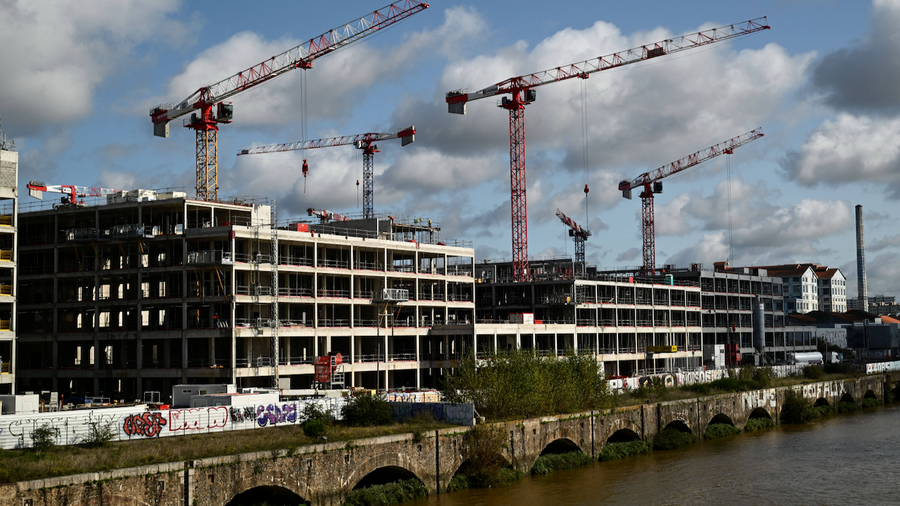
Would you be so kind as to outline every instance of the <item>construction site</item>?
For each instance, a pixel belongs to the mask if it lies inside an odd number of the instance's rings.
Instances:
[[[449,113],[466,114],[466,102],[498,96],[510,119],[511,261],[478,261],[471,241],[441,237],[440,220],[375,212],[374,159],[378,142],[401,140],[403,147],[415,141],[415,126],[392,133],[369,133],[243,149],[240,156],[344,146],[363,151],[362,214],[354,217],[312,207],[302,218],[279,218],[275,199],[219,197],[217,131],[235,119],[231,97],[296,68],[311,68],[313,61],[425,9],[428,3],[401,1],[301,45],[198,91],[177,103],[159,104],[150,111],[155,136],[169,137],[169,123],[180,118],[196,137],[196,191],[99,188],[31,181],[26,185],[31,197],[53,199],[27,212],[18,212],[16,152],[0,150],[0,357],[4,367],[0,393],[51,391],[67,397],[99,397],[130,401],[152,392],[171,392],[173,385],[223,383],[285,391],[361,388],[385,391],[436,388],[465,355],[483,358],[514,349],[530,349],[543,356],[592,355],[610,377],[777,362],[792,352],[815,349],[814,327],[786,325],[783,281],[760,268],[657,266],[655,257],[653,195],[662,192],[662,179],[764,137],[758,128],[617,185],[624,198],[641,188],[643,264],[639,269],[602,271],[587,264],[585,243],[593,234],[562,211],[556,213],[575,242],[574,257],[538,260],[529,257],[525,167],[524,109],[537,99],[535,88],[767,30],[765,18],[729,25],[503,81],[477,91],[457,90],[445,94]],[[591,190],[584,184],[585,206]]]

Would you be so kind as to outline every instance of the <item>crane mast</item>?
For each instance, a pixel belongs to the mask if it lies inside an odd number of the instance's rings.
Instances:
[[[384,140],[401,139],[403,147],[415,141],[416,130],[413,125],[395,134],[387,133],[369,133],[331,138],[302,141],[243,149],[238,155],[258,154],[282,152],[349,145],[353,145],[358,149],[363,150],[363,209],[364,219],[374,218],[374,153],[380,152],[375,142]],[[304,177],[306,174],[306,169],[304,169]]]
[[[631,190],[640,187],[644,188],[640,195],[642,202],[642,217],[643,271],[644,275],[650,275],[656,270],[655,251],[655,231],[654,194],[662,193],[662,184],[661,179],[702,163],[723,154],[732,154],[734,149],[764,136],[762,129],[758,128],[751,131],[682,158],[649,172],[644,173],[631,180],[623,180],[617,188],[623,192],[623,197],[631,200]]]
[[[223,102],[234,95],[263,83],[296,68],[311,69],[313,61],[358,41],[429,7],[427,3],[411,0],[400,0],[351,22],[328,31],[306,42],[219,82],[201,88],[177,104],[163,103],[151,109],[150,114],[154,127],[154,136],[169,137],[169,121],[190,114],[184,123],[184,127],[194,129],[196,133],[196,189],[198,198],[209,201],[217,200],[218,183],[217,174],[217,132],[219,123],[230,123],[233,119],[233,104]]]
[[[584,263],[585,261],[585,241],[591,236],[591,232],[585,229],[579,225],[573,220],[557,209],[556,216],[560,218],[561,221],[569,227],[569,235],[574,238],[575,248],[575,262]]]
[[[587,79],[590,74],[704,46],[769,29],[766,18],[762,17],[661,41],[620,52],[535,73],[511,78],[477,91],[455,90],[445,94],[449,113],[465,114],[467,102],[499,95],[505,95],[498,106],[509,111],[511,204],[513,268],[515,281],[527,281],[530,277],[528,263],[525,134],[525,106],[536,100],[536,87],[573,78]]]

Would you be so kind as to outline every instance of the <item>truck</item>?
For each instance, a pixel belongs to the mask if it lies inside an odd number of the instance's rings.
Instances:
[[[808,364],[824,364],[822,353],[817,351],[815,352],[805,352],[787,353],[787,362],[789,365]]]

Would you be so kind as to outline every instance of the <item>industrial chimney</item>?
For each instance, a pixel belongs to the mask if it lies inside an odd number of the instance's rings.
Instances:
[[[857,266],[858,288],[858,295],[859,305],[862,310],[868,312],[867,284],[865,264],[865,254],[864,249],[865,243],[864,239],[863,216],[862,205],[856,205],[856,230],[857,252]]]

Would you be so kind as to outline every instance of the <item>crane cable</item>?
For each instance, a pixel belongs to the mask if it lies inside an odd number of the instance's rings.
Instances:
[[[729,262],[734,262],[733,237],[732,207],[731,188],[731,155],[726,153],[727,190],[728,219],[729,235]]]
[[[302,142],[306,142],[308,138],[307,135],[308,116],[307,97],[307,91],[308,87],[307,82],[307,69],[303,67],[301,75],[301,134]],[[304,179],[304,195],[307,189],[308,160],[310,151],[306,149],[304,155],[307,157],[303,159],[302,171]]]

